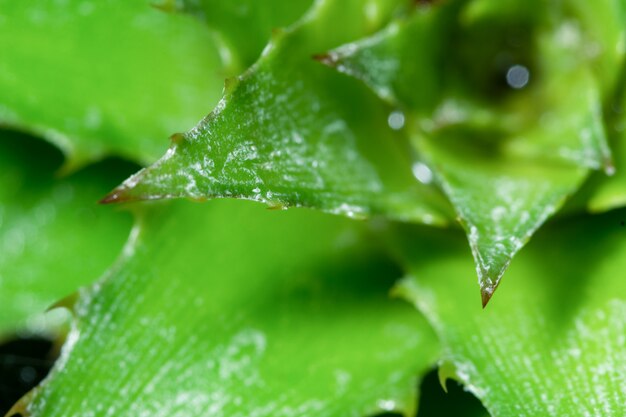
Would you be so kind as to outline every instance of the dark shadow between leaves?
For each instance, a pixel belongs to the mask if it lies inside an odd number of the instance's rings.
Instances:
[[[0,345],[0,416],[4,416],[16,402],[39,383],[48,373],[55,361],[55,351],[51,340],[38,337],[17,337]]]
[[[426,374],[420,386],[419,399],[419,410],[416,417],[439,417],[444,416],[467,417],[485,417],[490,415],[479,400],[470,393],[464,390],[461,384],[453,380],[448,380],[447,385],[447,394],[439,383],[437,367]],[[383,413],[371,417],[403,417],[402,414],[394,413]]]

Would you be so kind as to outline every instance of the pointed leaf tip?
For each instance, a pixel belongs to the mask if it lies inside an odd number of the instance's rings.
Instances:
[[[321,63],[330,67],[334,67],[336,64],[336,57],[335,57],[330,53],[321,53],[319,54],[315,54],[311,57],[315,60]]]
[[[445,393],[448,393],[447,384],[447,379],[453,379],[457,380],[458,378],[454,364],[451,362],[446,361],[439,364],[437,371],[438,378],[440,385]]]
[[[100,204],[106,204],[121,203],[137,201],[147,199],[140,193],[136,192],[135,186],[136,187],[145,170],[144,168],[128,178],[121,184],[116,187],[98,202]],[[174,141],[179,140],[179,141],[184,139],[182,134],[175,134],[170,138]],[[159,196],[151,196],[149,199],[162,198]],[[173,138],[176,136],[180,136],[182,138]]]
[[[78,292],[75,291],[71,294],[57,301],[48,307],[46,311],[50,311],[59,308],[64,308],[68,310],[74,314],[76,303],[78,299]]]
[[[179,133],[175,133],[170,136],[170,141],[174,144],[178,144],[184,141],[185,139],[185,137],[183,133],[177,132]]]
[[[489,302],[493,295],[495,288],[489,287],[481,287],[481,292],[482,308],[484,309]]]
[[[483,269],[479,274],[479,283],[481,295],[481,301],[483,310],[490,301],[498,287],[502,277],[507,269],[510,262],[507,261],[502,267],[497,269],[499,274],[495,275],[489,275],[489,268]],[[478,259],[476,262],[480,262]]]
[[[28,407],[32,400],[34,392],[34,390],[32,390],[27,393],[15,403],[7,413],[5,417],[14,417],[18,416],[23,417],[27,417],[32,416],[28,409]]]
[[[614,163],[612,159],[610,159],[605,162],[604,169],[605,174],[610,177],[615,175],[616,171],[616,168]]]
[[[120,194],[119,193],[118,194],[117,189],[110,193],[105,196],[105,197],[98,201],[99,204],[110,204],[120,202],[121,198]]]
[[[138,199],[130,195],[126,192],[127,188],[123,186],[119,186],[121,187],[116,188],[108,194],[97,203],[102,204],[108,204],[121,203],[133,201],[138,200]]]

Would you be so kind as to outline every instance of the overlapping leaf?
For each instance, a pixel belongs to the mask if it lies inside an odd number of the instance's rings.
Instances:
[[[127,167],[110,172],[119,167],[109,162],[82,171],[62,180],[54,179],[54,170],[62,162],[59,153],[51,150],[49,146],[23,135],[0,131],[0,252],[0,341],[12,331],[26,327],[33,331],[42,330],[36,321],[24,322],[42,313],[52,304],[81,286],[92,282],[105,271],[119,253],[130,229],[130,216],[108,209],[98,208],[96,203],[100,195],[118,179],[130,171]]]
[[[380,255],[360,223],[309,211],[274,212],[246,202],[222,200],[200,205],[186,202],[145,211],[122,258],[100,284],[81,294],[76,307],[77,323],[49,380],[23,405],[30,416],[104,415],[133,416],[363,416],[382,410],[411,410],[414,406],[415,380],[438,355],[437,342],[423,318],[403,301],[389,299],[388,291],[399,271],[386,257]]]
[[[318,53],[379,30],[403,1],[318,1],[310,13],[294,28],[276,32],[260,60],[244,76],[228,83],[220,106],[193,130],[177,137],[164,159],[125,182],[107,200],[236,197],[262,201],[275,207],[306,206],[355,217],[379,213],[400,220],[442,223],[449,217],[447,204],[430,184],[436,180],[452,202],[468,233],[486,303],[513,255],[595,168],[613,169],[602,126],[601,104],[621,102],[617,64],[623,60],[624,8],[618,0],[599,1],[598,7],[576,0],[553,6],[537,2],[450,1],[417,10],[408,20],[398,20],[375,36],[323,55]],[[121,259],[100,284],[82,292],[75,310],[77,319],[61,359],[49,380],[15,409],[34,416],[99,415],[359,416],[379,410],[411,410],[414,379],[437,357],[438,343],[421,316],[386,296],[397,270],[371,243],[363,225],[304,211],[277,214],[240,202],[212,202],[202,207],[189,203],[138,209],[141,218]],[[618,280],[626,258],[623,211],[591,220],[560,223],[525,251],[511,269],[510,287],[486,314],[468,297],[473,266],[462,239],[454,234],[404,228],[399,251],[414,274],[399,289],[427,316],[444,345],[446,365],[496,415],[624,415],[626,287]],[[272,27],[296,21],[308,2],[287,2],[270,13],[264,2],[181,1],[184,9],[204,16],[211,33],[183,16],[167,16],[136,3],[46,3],[34,9],[6,3],[0,10],[0,29],[10,35],[0,45],[12,58],[0,63],[0,121],[46,135],[79,162],[113,152],[146,162],[155,155],[154,141],[186,126],[174,127],[185,116],[206,111],[202,88],[189,92],[198,80],[214,93],[223,74],[239,70],[256,59]],[[15,188],[24,163],[13,152],[1,153],[2,163],[11,167],[0,179],[2,198],[30,194],[0,205],[0,239],[0,289],[19,295],[26,292],[6,284],[2,269],[67,274],[67,282],[25,281],[32,303],[19,319],[86,282],[113,256],[121,227],[101,232],[104,223],[89,221],[89,232],[103,234],[104,240],[80,238],[86,229],[64,189],[85,190],[100,180],[97,169],[50,185],[26,175],[25,187]],[[600,211],[623,204],[621,135],[615,134],[617,176],[601,185],[589,204]],[[94,253],[86,281],[72,281],[84,263],[64,263],[62,253]],[[311,55],[363,80],[396,109],[380,103],[360,84],[312,61]],[[80,82],[61,88],[52,84],[63,70]],[[62,53],[41,51],[42,39],[50,39]],[[138,92],[159,95],[152,103],[137,103]],[[164,54],[146,55],[154,45],[166,45]],[[611,129],[620,130],[619,117],[608,116]],[[108,73],[112,56],[121,71]],[[66,232],[78,218],[79,230]],[[86,71],[102,78],[85,80]]]
[[[579,44],[579,51],[594,62],[593,68],[597,76],[598,81],[602,87],[603,97],[608,98],[613,96],[616,86],[623,82],[619,78],[624,76],[620,72],[626,56],[626,44],[624,40],[626,36],[626,3],[619,0],[604,0],[591,3],[583,0],[570,0],[566,5],[580,22],[577,26],[572,20],[568,22],[574,30],[584,28],[583,36],[578,35],[576,40]]]
[[[199,16],[215,33],[227,68],[238,69],[234,75],[238,75],[253,64],[258,58],[261,52],[269,42],[272,32],[292,24],[302,17],[312,4],[314,0],[273,0],[267,1],[246,0],[230,1],[226,2],[218,0],[183,0],[178,2],[166,0],[163,5],[167,7],[170,2],[174,8]]]
[[[626,43],[622,40],[626,38],[626,4],[620,1],[608,0],[592,3],[574,0],[567,4],[582,21],[579,26],[570,21],[569,37],[578,43],[580,52],[594,61],[593,68],[603,92],[602,96],[604,111],[604,120],[614,157],[614,175],[610,177],[594,174],[567,208],[570,211],[586,208],[594,212],[605,211],[626,205],[626,196],[624,192],[626,181],[626,153],[624,149],[624,95],[626,79],[625,67]],[[580,25],[586,28],[583,35],[578,31]]]
[[[610,178],[600,177],[595,177],[590,183],[591,190],[588,192],[591,194],[587,203],[588,208],[593,212],[601,212],[617,208],[626,206],[626,156],[625,141],[620,121],[618,123],[616,137],[613,143],[613,150],[615,157],[615,164],[616,174]]]
[[[626,360],[626,284],[623,279],[626,256],[626,230],[622,225],[626,214],[624,210],[593,218],[574,218],[543,229],[511,266],[501,291],[485,312],[466,295],[473,291],[469,279],[474,271],[462,238],[454,233],[435,233],[425,230],[409,232],[404,228],[398,247],[411,266],[413,276],[405,280],[399,291],[414,302],[434,327],[444,347],[444,360],[448,365],[442,376],[456,375],[483,403],[493,416],[518,416],[559,415],[622,416],[626,411],[626,369],[623,365]]]
[[[306,206],[355,217],[381,213],[394,218],[432,223],[446,221],[447,206],[435,190],[416,181],[411,172],[412,157],[401,133],[393,131],[387,124],[387,109],[358,83],[341,76],[313,61],[310,55],[376,30],[398,6],[393,2],[375,2],[374,13],[367,12],[359,0],[346,2],[319,1],[305,20],[294,28],[276,35],[271,45],[251,70],[228,87],[224,98],[213,113],[191,131],[179,137],[161,160],[131,178],[109,196],[107,201],[183,197],[200,198],[233,197],[257,200],[273,206]]]
[[[69,158],[66,164],[69,168],[113,154],[123,156],[142,163],[153,162],[167,147],[167,139],[172,133],[185,130],[194,125],[217,101],[223,85],[222,62],[212,36],[200,22],[189,16],[167,14],[153,8],[145,0],[69,1],[44,0],[37,3],[3,0],[0,5],[0,123],[37,134],[59,146]]]
[[[553,5],[539,5],[505,2],[501,4],[473,3],[465,9],[460,1],[418,10],[407,20],[396,22],[374,37],[336,49],[325,56],[325,62],[366,82],[383,98],[403,108],[415,145],[454,206],[467,233],[476,263],[484,306],[491,297],[511,259],[541,224],[562,205],[566,197],[576,191],[586,176],[588,168],[613,170],[612,162],[603,127],[600,92],[586,58],[578,50],[577,36],[582,36],[578,27],[558,14],[564,11]]]
[[[588,183],[581,193],[588,208],[594,212],[600,212],[626,206],[626,136],[625,132],[626,122],[626,114],[625,110],[626,100],[625,90],[626,84],[626,61],[623,61],[621,77],[613,94],[608,101],[607,129],[612,139],[611,143],[615,161],[615,175],[608,178],[595,175]]]

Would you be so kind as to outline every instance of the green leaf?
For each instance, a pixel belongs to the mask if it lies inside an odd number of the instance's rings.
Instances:
[[[223,83],[222,65],[218,50],[212,36],[201,23],[189,16],[169,15],[153,8],[145,0],[84,0],[24,2],[0,0],[0,48],[2,55],[0,66],[0,123],[39,135],[59,146],[68,157],[66,170],[109,155],[119,155],[141,163],[152,163],[167,147],[167,137],[192,126],[217,102]]]
[[[626,57],[626,3],[620,0],[606,0],[591,2],[580,0],[570,0],[568,6],[580,21],[580,28],[573,26],[574,30],[582,28],[582,34],[578,34],[576,40],[580,51],[594,62],[593,68],[602,87],[604,97],[611,96],[615,87],[620,81],[620,69]]]
[[[620,125],[617,127],[620,131],[616,135],[612,148],[615,156],[615,169],[616,173],[611,177],[599,176],[595,176],[590,183],[592,189],[586,203],[589,210],[593,212],[602,212],[626,206],[626,149],[623,128],[620,121]]]
[[[62,163],[61,155],[50,146],[24,135],[0,131],[0,250],[0,339],[25,326],[31,331],[48,331],[40,316],[53,303],[99,277],[113,261],[120,251],[130,229],[131,221],[127,214],[97,207],[97,198],[130,168],[109,162],[89,168],[63,179],[54,179],[54,170]]]
[[[28,408],[30,416],[106,415],[127,416],[341,416],[364,416],[379,410],[414,410],[415,379],[434,362],[439,347],[424,319],[403,301],[389,299],[388,291],[399,271],[376,247],[361,223],[309,211],[274,212],[246,202],[223,200],[200,205],[188,202],[144,209],[124,256],[109,272],[101,283],[82,293],[75,308],[77,320],[60,359],[46,383],[37,390]]]
[[[538,19],[533,5],[503,3],[493,7],[472,7],[464,10],[458,1],[446,5],[418,8],[408,19],[394,22],[386,29],[370,38],[335,49],[327,55],[326,63],[365,82],[384,99],[400,107],[424,164],[419,167],[429,177],[434,176],[454,206],[467,233],[476,263],[483,305],[489,301],[512,258],[542,224],[560,208],[566,198],[577,190],[590,168],[612,170],[611,155],[604,132],[599,89],[590,69],[572,41],[564,34],[572,23],[566,20]],[[543,15],[555,15],[554,6],[541,6]],[[511,80],[511,71],[518,71],[525,80]]]
[[[443,6],[435,8],[418,8],[407,17],[393,20],[387,27],[370,37],[346,44],[323,55],[322,62],[340,71],[363,81],[381,98],[396,106],[404,106],[412,111],[430,111],[440,98],[442,79],[441,73],[444,60],[444,46],[451,35],[448,28],[458,11],[458,2],[450,2]]]
[[[444,349],[443,361],[455,369],[456,378],[478,397],[493,416],[579,416],[586,415],[621,416],[625,413],[626,395],[623,388],[626,384],[626,347],[624,337],[626,326],[626,285],[622,274],[626,266],[626,229],[620,225],[626,215],[623,210],[606,215],[590,218],[576,218],[544,228],[518,257],[510,269],[503,288],[487,310],[483,310],[466,295],[472,291],[470,280],[473,270],[463,239],[455,233],[434,233],[428,230],[399,230],[398,249],[410,265],[413,276],[404,281],[399,291],[416,304],[436,330]]]
[[[527,243],[531,236],[563,203],[566,197],[575,191],[585,177],[587,171],[569,165],[529,161],[512,156],[501,156],[496,162],[483,152],[478,152],[461,141],[468,138],[457,134],[450,137],[448,150],[430,149],[433,160],[437,161],[436,169],[444,189],[457,209],[463,226],[466,232],[475,262],[480,285],[483,307],[488,303],[514,255]],[[447,152],[454,147],[463,151],[463,157]]]
[[[188,197],[195,199],[229,197],[257,200],[276,207],[304,206],[355,217],[381,213],[393,218],[430,223],[445,223],[449,211],[447,203],[433,188],[417,182],[411,172],[412,156],[403,134],[387,126],[388,109],[358,83],[333,72],[311,59],[312,54],[371,32],[381,26],[396,7],[392,2],[376,2],[375,13],[367,12],[359,0],[319,2],[301,23],[284,32],[277,33],[261,59],[243,76],[229,85],[222,101],[214,111],[194,129],[179,137],[161,160],[128,180],[104,201]]]
[[[611,139],[611,144],[615,160],[615,174],[610,177],[596,175],[592,177],[575,202],[580,204],[579,200],[583,200],[587,208],[593,212],[600,212],[626,206],[626,134],[625,130],[626,126],[626,60],[622,64],[620,78],[614,93],[608,102],[606,119],[607,129]]]
[[[270,40],[272,32],[288,26],[292,24],[302,17],[312,4],[314,0],[267,0],[263,1],[251,0],[224,1],[216,0],[182,0],[181,4],[173,6],[189,13],[194,14],[201,18],[215,33],[222,49],[222,56],[226,55],[226,66],[239,69],[237,73],[243,71],[254,63]]]

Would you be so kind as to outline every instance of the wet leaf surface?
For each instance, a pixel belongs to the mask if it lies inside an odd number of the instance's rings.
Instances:
[[[388,109],[357,82],[335,73],[312,59],[313,54],[371,32],[382,25],[396,7],[392,2],[378,2],[376,14],[366,15],[359,1],[342,2],[324,1],[317,4],[305,20],[293,28],[276,34],[263,56],[245,75],[231,83],[218,107],[194,129],[179,137],[161,160],[129,179],[105,200],[109,202],[142,199],[189,197],[196,199],[233,197],[260,201],[275,207],[304,206],[353,217],[381,214],[398,219],[428,223],[444,223],[449,212],[447,203],[434,188],[416,181],[411,171],[412,156],[406,137],[387,126]],[[348,15],[352,18],[338,27],[337,21]]]
[[[577,25],[559,15],[566,12],[553,5],[473,3],[464,8],[461,1],[417,8],[412,16],[397,21],[373,37],[343,46],[328,53],[326,63],[365,82],[382,98],[398,107],[402,122],[411,133],[423,163],[421,170],[436,179],[452,203],[467,234],[475,261],[484,305],[489,301],[512,258],[531,236],[581,185],[590,169],[614,169],[603,126],[601,93],[587,61],[574,41],[584,34]]]

